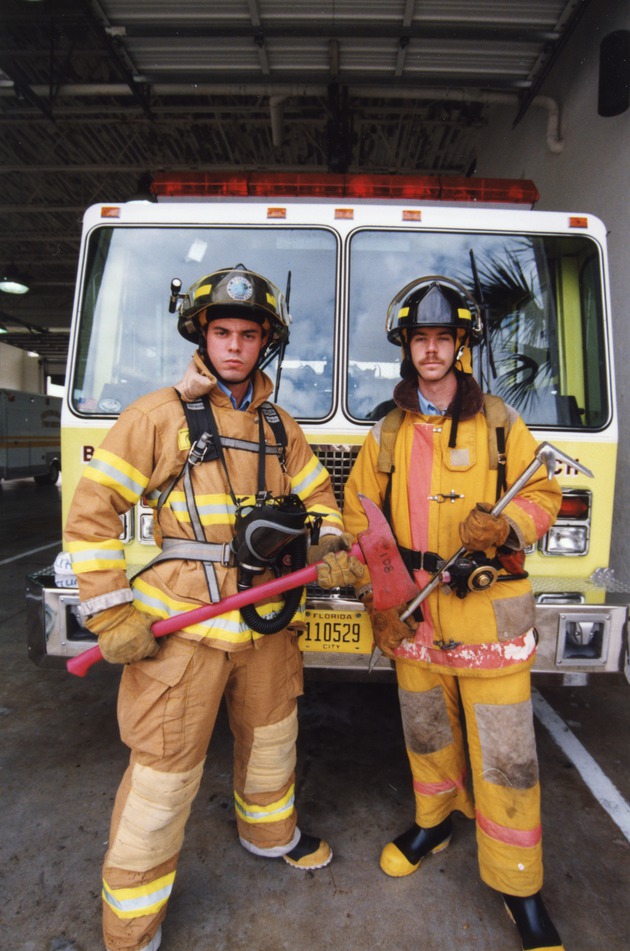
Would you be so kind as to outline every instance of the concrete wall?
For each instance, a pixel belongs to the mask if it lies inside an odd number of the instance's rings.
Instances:
[[[0,386],[4,388],[13,389],[35,393],[42,392],[42,375],[38,358],[30,357],[22,350],[15,347],[0,343]]]
[[[599,45],[606,34],[619,29],[630,30],[630,4],[625,0],[591,0],[588,9],[567,43],[558,62],[548,76],[539,93],[557,100],[561,110],[561,132],[565,148],[554,155],[546,145],[547,111],[532,106],[516,128],[511,129],[516,114],[513,108],[494,108],[490,127],[479,142],[476,174],[481,175],[533,179],[541,194],[538,209],[593,213],[602,219],[609,231],[610,276],[617,377],[617,396],[620,437],[617,486],[611,564],[619,580],[630,581],[630,497],[627,474],[630,469],[630,392],[627,367],[630,360],[630,262],[627,251],[630,241],[630,109],[617,117],[603,118],[598,115]]]

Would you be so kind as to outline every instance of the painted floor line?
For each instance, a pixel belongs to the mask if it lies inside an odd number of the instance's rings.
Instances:
[[[540,694],[537,690],[533,688],[532,693],[533,708],[538,719],[546,728],[554,740],[577,769],[584,781],[600,804],[630,842],[630,805],[625,799],[561,718]]]
[[[9,558],[0,561],[0,566],[13,562],[45,550],[52,547],[61,547],[61,541],[56,541],[27,551]]]

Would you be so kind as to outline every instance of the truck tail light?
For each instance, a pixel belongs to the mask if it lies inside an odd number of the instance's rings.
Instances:
[[[555,556],[582,556],[588,553],[590,538],[592,494],[589,490],[563,490],[561,507],[556,522],[541,541],[540,547],[543,554]]]

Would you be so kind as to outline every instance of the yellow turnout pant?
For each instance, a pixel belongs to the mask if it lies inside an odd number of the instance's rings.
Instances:
[[[412,772],[418,825],[428,827],[437,825],[456,809],[476,821],[479,868],[483,881],[495,890],[527,897],[542,887],[542,844],[538,766],[534,731],[529,669],[494,677],[459,677],[436,673],[412,661],[398,660],[396,664],[405,741]],[[467,740],[472,779],[472,795],[467,782],[465,736]]]

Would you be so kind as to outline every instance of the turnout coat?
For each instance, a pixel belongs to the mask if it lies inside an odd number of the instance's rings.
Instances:
[[[460,549],[459,525],[477,502],[496,503],[497,471],[490,468],[488,422],[483,411],[483,395],[472,375],[458,372],[460,411],[454,447],[449,447],[456,397],[443,418],[420,414],[416,381],[403,380],[395,387],[394,400],[405,411],[395,440],[391,489],[391,525],[399,545],[416,551],[437,553],[444,561]],[[490,676],[532,665],[535,653],[534,600],[528,579],[498,581],[486,589],[472,591],[463,598],[439,585],[421,605],[423,616],[413,637],[396,650],[396,656],[417,662],[436,671],[461,675]],[[549,480],[542,466],[503,511],[511,526],[506,546],[519,551],[534,543],[553,525],[562,496],[556,479]],[[369,432],[345,488],[344,521],[347,530],[356,534],[367,526],[358,495],[360,491],[382,508],[389,477],[378,469],[382,419]],[[518,414],[508,406],[509,428],[506,443],[506,481],[509,488],[533,460],[537,443]],[[433,575],[421,569],[413,573],[420,590]],[[490,559],[497,553],[493,548],[486,553]]]
[[[119,517],[142,497],[155,507],[154,534],[158,546],[164,538],[195,539],[181,479],[176,482],[158,514],[156,505],[160,494],[182,470],[191,447],[188,427],[178,391],[171,387],[152,392],[131,404],[112,427],[80,479],[68,517],[65,538],[78,581],[83,613],[88,616],[115,605],[134,600],[135,607],[157,619],[182,613],[210,600],[202,563],[194,560],[168,560],[149,568],[130,583],[133,566],[127,565]],[[275,497],[295,493],[301,498],[309,512],[323,515],[322,532],[341,532],[342,522],[328,473],[311,450],[298,424],[279,407],[275,407],[284,425],[287,440],[284,465],[275,455],[266,456],[265,486]],[[259,425],[258,408],[272,394],[272,382],[262,371],[255,371],[252,404],[244,411],[236,410],[196,354],[195,369],[209,380],[211,405],[220,434],[251,443],[251,449],[225,448],[225,455],[230,481],[237,499],[253,501],[257,490]],[[230,544],[234,534],[235,507],[220,460],[197,464],[191,473],[194,495],[207,542]],[[227,651],[244,649],[261,636],[250,630],[238,611],[233,611],[184,629],[183,635]],[[215,563],[214,567],[222,599],[237,591],[237,568]],[[257,608],[262,617],[279,610],[282,603],[276,599],[257,603]],[[265,440],[274,445],[274,432],[264,419]],[[300,626],[299,611],[291,625]],[[257,579],[269,580],[269,571]]]

